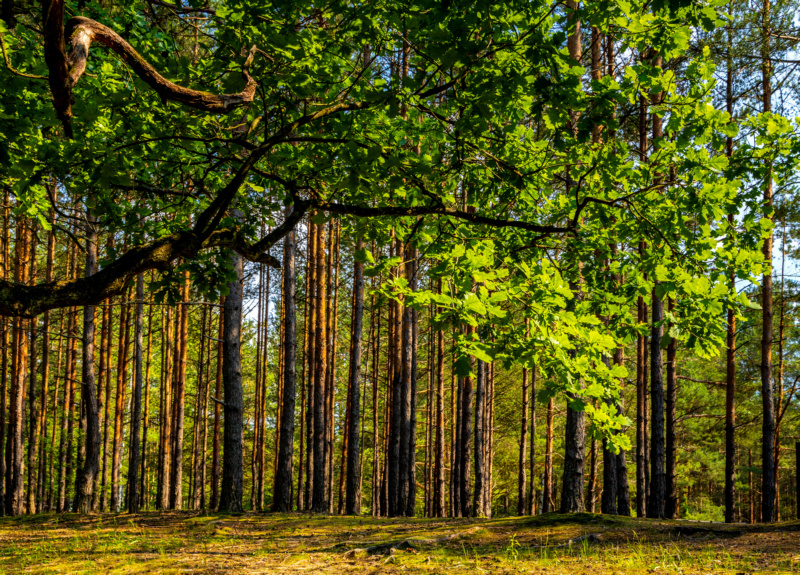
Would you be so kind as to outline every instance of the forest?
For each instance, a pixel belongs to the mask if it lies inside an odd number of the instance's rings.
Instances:
[[[793,0],[419,0],[344,2],[269,0],[2,0],[0,87],[0,544],[0,573],[355,572],[593,572],[800,572],[800,163],[800,6]]]

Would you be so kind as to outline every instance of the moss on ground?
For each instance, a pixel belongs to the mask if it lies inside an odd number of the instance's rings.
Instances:
[[[688,522],[645,520],[588,514],[481,519],[395,519],[294,514],[268,514],[206,515],[189,512],[79,515],[48,514],[16,518],[0,518],[0,573],[69,574],[204,573],[231,575],[265,573],[357,574],[398,573],[516,573],[589,575],[745,573],[800,573],[800,522],[786,523],[771,526],[725,525]],[[403,542],[392,554],[388,547]]]

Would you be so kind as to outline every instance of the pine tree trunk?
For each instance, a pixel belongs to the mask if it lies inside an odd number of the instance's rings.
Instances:
[[[317,345],[316,347],[317,299],[317,241],[318,233],[315,225],[309,217],[308,232],[308,241],[307,274],[309,278],[309,286],[307,292],[307,299],[309,303],[309,309],[306,319],[307,359],[306,363],[308,375],[306,386],[307,404],[305,426],[306,452],[305,456],[306,472],[306,478],[303,510],[310,510],[312,505],[312,497],[314,481],[314,459],[313,455],[314,431],[314,419],[316,411],[316,397],[314,391]]]
[[[475,424],[474,439],[475,443],[474,456],[475,475],[473,499],[473,516],[478,517],[487,517],[484,505],[484,493],[486,476],[484,435],[485,421],[486,386],[486,364],[478,359],[476,363],[477,368],[475,390],[475,413],[474,418]]]
[[[472,451],[471,438],[471,429],[474,392],[472,374],[463,379],[461,398],[461,428],[460,443],[459,484],[458,488],[462,517],[471,517],[470,505],[471,501],[470,464]],[[470,326],[467,330],[467,338],[473,332],[474,328]]]
[[[444,409],[444,332],[440,328],[436,332],[436,343],[437,349],[436,362],[436,421],[435,425],[436,441],[434,465],[433,512],[433,517],[445,517],[445,432]],[[438,282],[438,290],[441,294],[442,283],[440,278]]]
[[[13,319],[11,383],[9,406],[9,422],[6,460],[5,513],[16,517],[25,513],[24,483],[24,417],[25,383],[27,377],[28,339],[26,321],[20,318]],[[23,284],[27,283],[27,274],[29,259],[28,247],[29,243],[27,222],[21,217],[17,222],[17,237],[15,247],[15,282]]]
[[[163,327],[161,356],[162,360],[161,371],[159,418],[159,464],[157,488],[157,508],[164,510],[169,508],[170,446],[171,414],[172,352],[174,339],[173,332],[172,308],[168,306],[166,310],[166,319]]]
[[[527,440],[528,422],[529,399],[528,368],[522,368],[522,402],[521,409],[522,411],[520,429],[518,468],[518,493],[517,514],[521,516],[527,513],[529,506],[526,499],[527,493],[527,486],[526,461],[528,454]]]
[[[397,515],[413,515],[414,503],[411,492],[411,485],[414,480],[413,471],[415,456],[413,447],[412,410],[412,374],[413,348],[412,334],[413,328],[412,310],[410,306],[402,306],[401,342],[399,351],[400,359],[400,401],[399,406],[400,414],[399,477]],[[404,274],[406,281],[410,283],[414,275],[412,248],[407,246],[404,253],[405,267]]]
[[[561,513],[580,512],[584,510],[584,486],[585,434],[585,416],[582,410],[573,409],[572,403],[579,398],[572,394],[568,394],[566,423],[565,428],[565,447],[562,486]],[[574,12],[568,16],[570,32],[567,42],[569,55],[573,60],[581,61],[581,21]],[[569,128],[575,133],[577,129],[577,116],[576,112],[570,112]],[[567,169],[566,184],[568,195],[575,184]],[[572,11],[577,11],[579,4],[577,0],[567,0],[567,8]],[[571,288],[578,298],[580,288],[574,281]],[[576,270],[580,275],[580,264]]]
[[[69,308],[68,316],[67,339],[67,347],[64,372],[65,387],[59,453],[59,480],[56,510],[60,513],[68,510],[66,499],[68,490],[68,478],[70,474],[70,469],[72,440],[72,417],[74,409],[74,377],[76,325],[77,308],[73,307]],[[76,258],[77,254],[75,244],[73,244],[70,257],[69,277],[76,278]]]
[[[313,478],[311,510],[318,513],[328,512],[325,451],[326,435],[325,414],[327,398],[325,392],[325,385],[327,377],[327,368],[326,297],[327,284],[325,273],[325,245],[324,226],[319,224],[316,228],[316,280],[317,285],[315,327],[315,367],[313,375]]]
[[[29,380],[28,403],[29,403],[27,445],[27,469],[28,479],[27,502],[27,512],[35,515],[37,507],[37,477],[38,465],[36,460],[38,456],[37,450],[38,442],[38,415],[36,403],[37,396],[36,391],[37,367],[38,356],[37,352],[38,318],[29,319],[30,334],[29,339],[30,343],[29,364],[28,370]],[[33,227],[30,234],[29,257],[29,285],[35,285],[37,269],[36,254],[37,237]],[[42,355],[46,354],[48,349],[42,346]]]
[[[217,510],[219,506],[220,448],[220,434],[222,395],[224,342],[223,341],[225,331],[224,326],[225,303],[226,298],[222,297],[220,301],[221,306],[218,321],[218,337],[214,402],[215,406],[214,417],[212,456],[211,487],[211,492],[210,509]]]
[[[196,394],[193,427],[192,473],[191,492],[191,508],[195,510],[201,509],[201,495],[204,489],[204,483],[201,479],[203,472],[202,462],[205,444],[201,445],[201,436],[205,419],[206,391],[208,387],[208,382],[205,376],[205,368],[208,363],[207,350],[211,346],[207,344],[207,326],[208,306],[203,304],[202,309],[200,327],[200,346],[196,370],[197,376]]]
[[[42,373],[41,377],[42,387],[40,409],[38,425],[39,443],[34,459],[38,467],[37,498],[40,510],[48,510],[46,504],[45,491],[47,460],[52,458],[47,457],[47,424],[50,369],[50,328],[51,322],[50,311],[46,311],[43,318],[42,367]],[[55,243],[53,230],[50,229],[47,236],[47,253],[45,279],[46,283],[52,281]],[[95,501],[92,507],[97,508],[97,498],[95,494]],[[49,217],[52,222],[54,215],[52,209]],[[0,432],[0,442],[3,436]]]
[[[546,417],[545,465],[543,487],[544,493],[542,511],[544,513],[555,511],[555,495],[553,465],[553,431],[554,409],[554,401],[551,397],[548,402]]]
[[[135,364],[134,369],[133,408],[131,417],[130,445],[127,484],[127,505],[129,513],[138,513],[140,501],[138,491],[139,484],[138,477],[140,462],[140,435],[142,404],[142,391],[144,375],[143,370],[143,311],[144,289],[144,278],[142,273],[137,275],[136,298],[134,348]]]
[[[96,477],[100,468],[100,432],[99,409],[95,379],[95,306],[87,305],[84,309],[83,325],[82,394],[86,418],[85,457],[77,491],[77,509],[84,514],[95,510],[93,492]],[[87,222],[89,229],[86,246],[85,276],[89,277],[97,272],[97,232],[95,226],[96,219],[87,213]]]
[[[141,468],[139,478],[140,482],[139,493],[140,500],[139,504],[140,508],[148,508],[149,502],[147,475],[147,440],[150,412],[150,378],[151,362],[150,357],[152,338],[152,323],[153,317],[152,294],[151,296],[151,303],[148,313],[148,339],[146,348],[147,352],[147,358],[144,382],[144,412],[142,426]]]
[[[182,294],[182,305],[179,306],[180,310],[179,331],[179,337],[177,343],[178,349],[176,354],[175,383],[173,398],[173,425],[171,475],[169,501],[169,508],[181,510],[182,506],[183,462],[184,429],[185,423],[185,400],[188,342],[189,286],[189,272],[185,271]]]
[[[241,334],[243,291],[243,258],[232,251],[231,260],[237,278],[228,284],[229,292],[225,300],[224,309],[223,345],[223,366],[224,410],[225,422],[223,440],[222,482],[219,503],[219,510],[225,512],[241,512],[243,508],[243,397],[241,359]]]
[[[536,515],[536,504],[537,504],[535,487],[536,477],[536,383],[537,371],[535,365],[530,369],[530,418],[530,451],[529,455],[530,475],[529,501],[528,512],[531,516]],[[529,322],[526,320],[526,337],[529,336]],[[547,489],[544,485],[542,489]]]
[[[295,418],[296,386],[296,353],[297,347],[295,289],[295,244],[294,231],[284,237],[283,266],[283,309],[284,321],[283,382],[282,407],[280,425],[280,443],[278,451],[278,464],[274,482],[273,511],[282,512],[291,511],[292,505],[291,497]],[[286,216],[291,215],[291,208],[287,208]]]
[[[125,403],[126,379],[126,370],[128,351],[129,304],[125,303],[121,306],[120,315],[118,349],[117,382],[114,435],[112,458],[111,497],[111,511],[119,511],[121,506],[120,478],[121,468],[121,459],[123,432],[123,414]]]
[[[676,380],[676,346],[677,342],[674,338],[669,341],[667,349],[667,360],[666,373],[667,377],[666,388],[666,482],[665,517],[671,519],[677,519],[679,514],[678,501],[677,472],[677,445],[676,422],[677,389]],[[675,304],[674,300],[670,297],[668,306],[669,312],[674,312]]]
[[[106,512],[108,503],[108,494],[107,490],[109,470],[110,432],[111,427],[110,422],[111,388],[112,383],[110,369],[111,361],[113,322],[112,310],[113,298],[109,298],[103,310],[103,329],[105,340],[101,335],[101,359],[100,363],[101,379],[105,380],[103,415],[103,448],[102,473],[99,497],[99,509]]]
[[[0,361],[0,516],[5,515],[6,471],[6,456],[10,455],[6,449],[6,444],[10,437],[7,432],[6,423],[8,380],[8,363],[9,349],[8,342],[8,321],[2,321],[0,325],[0,342],[2,357]],[[10,248],[10,215],[9,188],[5,186],[3,206],[2,267],[0,279],[7,281],[10,276],[9,272]],[[55,419],[57,414],[53,414]]]
[[[380,467],[382,442],[379,425],[379,399],[378,395],[379,381],[379,374],[381,334],[381,310],[376,308],[375,296],[372,296],[371,322],[375,335],[373,343],[372,366],[372,439],[373,444],[372,473],[372,500],[371,511],[373,516],[381,515],[380,498],[380,483],[381,471]],[[375,250],[373,241],[373,254]],[[372,288],[375,281],[373,277]]]
[[[350,409],[347,433],[348,440],[347,461],[346,500],[345,513],[349,515],[361,515],[361,500],[360,481],[361,471],[360,464],[361,448],[358,425],[361,418],[360,380],[362,339],[363,323],[364,297],[363,261],[358,259],[354,263],[352,319],[350,355],[349,401]],[[359,237],[355,245],[356,253],[364,248],[363,238]]]
[[[732,523],[736,521],[735,498],[736,464],[735,466],[736,444],[735,424],[736,420],[735,414],[736,366],[735,359],[736,337],[736,317],[734,309],[730,308],[727,312],[726,325],[726,359],[725,442],[725,484],[724,489],[725,513],[725,523]],[[732,25],[727,27],[727,42],[726,107],[729,114],[733,116],[733,77],[734,73],[732,59]],[[731,158],[733,154],[733,137],[729,136],[726,141],[726,157]],[[728,224],[733,231],[735,222],[734,214],[728,214]],[[731,287],[735,286],[735,275],[731,274],[729,279]]]
[[[762,427],[762,493],[761,508],[762,522],[772,522],[776,520],[775,496],[776,492],[774,460],[775,460],[775,435],[776,431],[774,399],[774,388],[772,368],[773,322],[773,296],[772,263],[773,234],[770,229],[763,245],[763,254],[766,271],[762,278],[762,311],[761,368]],[[763,0],[762,13],[762,69],[763,113],[772,112],[771,91],[771,79],[772,73],[769,42],[771,6],[770,0]],[[763,199],[765,213],[771,213],[773,202],[773,187],[771,166],[767,172]]]

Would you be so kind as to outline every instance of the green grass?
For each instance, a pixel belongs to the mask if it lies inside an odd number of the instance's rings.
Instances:
[[[314,516],[303,514],[260,514],[214,515],[174,513],[106,514],[89,516],[48,514],[31,517],[0,518],[0,573],[84,573],[216,573],[228,575],[243,573],[310,573],[314,575],[346,573],[519,573],[589,575],[744,573],[800,573],[800,523],[787,523],[776,526],[730,526],[635,519],[587,514],[487,519],[394,519],[363,517]],[[346,556],[347,551],[406,540],[414,550],[385,554]],[[678,528],[681,524],[701,528],[691,535],[682,535]],[[599,541],[584,539],[568,546],[567,541],[588,534],[599,536]]]

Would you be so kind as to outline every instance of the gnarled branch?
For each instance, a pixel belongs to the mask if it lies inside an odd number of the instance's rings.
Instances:
[[[242,70],[246,85],[242,92],[234,94],[218,94],[182,87],[164,78],[122,37],[107,26],[85,17],[74,17],[67,22],[65,30],[63,23],[64,9],[63,0],[51,0],[43,4],[45,58],[49,71],[49,79],[55,107],[58,116],[64,126],[67,137],[72,137],[71,121],[74,98],[72,91],[85,70],[90,48],[95,41],[114,51],[144,81],[165,100],[172,100],[203,111],[224,114],[253,100],[257,84],[249,73],[248,68],[256,52],[255,45],[250,51]],[[69,47],[69,55],[65,51],[65,36]]]
[[[245,88],[241,93],[216,95],[209,92],[194,90],[177,85],[161,76],[134,48],[113,30],[104,25],[85,17],[74,17],[67,22],[65,32],[69,46],[68,65],[70,86],[74,87],[85,70],[91,44],[96,41],[114,51],[144,81],[164,99],[176,101],[200,110],[217,113],[226,113],[241,105],[253,101],[257,82],[249,75],[248,68],[255,54],[255,46],[251,49],[242,71],[243,76],[247,83]]]

